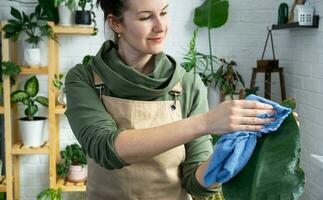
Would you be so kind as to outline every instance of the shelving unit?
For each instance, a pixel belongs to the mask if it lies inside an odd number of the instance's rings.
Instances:
[[[315,15],[313,19],[313,25],[311,26],[300,26],[298,22],[289,23],[285,24],[276,24],[272,25],[272,30],[287,29],[289,29],[294,28],[292,29],[299,28],[318,28],[319,26],[319,19],[320,19],[318,15]]]
[[[65,191],[85,191],[86,182],[76,183],[69,182],[56,176],[56,164],[60,157],[59,152],[60,148],[59,141],[59,116],[65,113],[66,107],[62,105],[57,104],[57,90],[52,83],[55,74],[59,73],[59,44],[55,41],[49,38],[48,43],[48,66],[21,66],[22,70],[20,75],[48,75],[48,119],[49,139],[40,148],[32,148],[24,146],[19,139],[18,130],[17,105],[11,105],[10,99],[11,89],[9,76],[3,76],[3,92],[4,104],[0,106],[0,114],[4,114],[5,124],[5,138],[6,176],[0,177],[0,192],[7,192],[7,200],[19,199],[20,194],[19,189],[20,185],[19,180],[19,155],[44,154],[49,154],[49,172],[50,188],[61,188]],[[51,22],[48,23],[53,29],[53,31],[56,36],[62,34],[81,34],[90,35],[94,33],[94,29],[91,27],[75,26],[68,27],[60,26],[56,26]],[[17,55],[16,50],[16,44],[4,38],[4,34],[2,31],[2,52],[3,61],[10,60],[16,62]],[[7,22],[2,22],[0,25],[0,31],[2,30],[2,26]],[[9,54],[10,50],[12,50],[12,55]]]

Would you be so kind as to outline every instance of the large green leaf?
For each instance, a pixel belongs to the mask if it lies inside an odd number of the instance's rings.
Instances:
[[[220,27],[225,24],[228,18],[228,16],[229,2],[225,0],[206,0],[203,4],[195,9],[194,18],[194,22],[197,26],[202,27],[206,27],[210,29]]]
[[[28,93],[31,97],[35,97],[37,94],[39,90],[39,86],[38,79],[37,80],[36,76],[33,76],[25,83],[24,88],[27,94]]]
[[[22,21],[22,16],[20,12],[20,11],[13,7],[11,7],[11,15],[20,21]]]
[[[299,166],[300,152],[299,129],[295,119],[291,113],[290,116],[286,118],[278,130],[259,139],[257,143],[256,148],[250,160],[244,169],[236,176],[222,186],[224,195],[226,200],[294,200],[299,198],[303,191],[305,182],[305,176],[303,171]]]
[[[29,96],[26,92],[21,90],[18,90],[14,92],[11,94],[11,101],[14,103],[22,101],[24,101],[24,100],[29,98]]]
[[[28,119],[32,120],[34,115],[38,112],[38,106],[36,105],[31,105],[27,107],[24,112],[25,112],[25,114],[28,118]]]
[[[44,106],[48,106],[48,98],[40,96],[38,96],[35,98],[35,102],[36,101]]]

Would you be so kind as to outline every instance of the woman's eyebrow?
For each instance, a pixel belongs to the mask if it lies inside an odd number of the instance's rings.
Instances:
[[[150,13],[152,11],[141,11],[136,14],[145,13]],[[168,4],[161,10],[165,10],[169,5]]]

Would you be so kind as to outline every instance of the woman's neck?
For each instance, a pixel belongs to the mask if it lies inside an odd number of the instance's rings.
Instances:
[[[132,67],[137,71],[143,74],[147,74],[151,72],[153,69],[153,63],[152,54],[140,54],[140,53],[128,50],[132,48],[124,48],[121,46],[119,46],[118,51],[119,54],[124,63],[131,67]],[[127,49],[127,51],[124,50]]]

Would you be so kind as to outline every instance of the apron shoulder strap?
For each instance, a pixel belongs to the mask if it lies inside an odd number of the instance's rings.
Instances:
[[[94,86],[100,98],[101,100],[102,98],[103,90],[105,86],[104,83],[99,75],[92,69],[92,72],[94,80]]]

